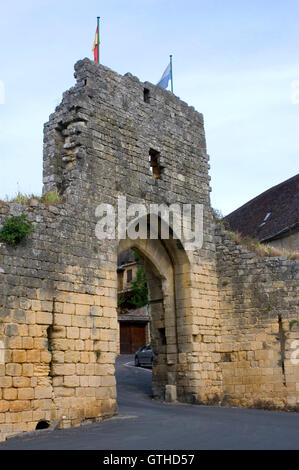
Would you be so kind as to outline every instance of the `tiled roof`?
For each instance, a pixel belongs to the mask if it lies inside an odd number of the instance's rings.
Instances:
[[[249,236],[257,239],[260,241],[266,241],[284,234],[299,227],[299,174],[267,190],[224,218],[224,220],[232,231],[239,232],[244,236]]]
[[[130,249],[127,249],[118,255],[118,259],[117,264],[118,262],[118,267],[131,263],[136,262],[136,260],[134,256],[134,252]]]

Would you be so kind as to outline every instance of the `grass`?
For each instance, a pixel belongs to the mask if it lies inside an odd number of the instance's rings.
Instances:
[[[57,189],[56,191],[52,191],[44,194],[40,197],[40,202],[47,204],[53,204],[61,202],[61,199]]]
[[[280,249],[267,244],[260,243],[259,241],[248,236],[244,237],[240,233],[236,232],[227,231],[230,237],[238,244],[242,246],[249,251],[254,253],[260,257],[280,257],[282,256],[288,259],[293,260],[299,259],[299,252],[284,249]]]
[[[6,201],[1,201],[4,202],[9,202],[22,204],[27,205],[29,204],[31,200],[36,200],[41,203],[50,205],[60,203],[61,199],[59,194],[57,190],[56,191],[52,191],[44,194],[42,196],[38,196],[33,194],[23,194],[19,192],[12,198],[6,198]]]

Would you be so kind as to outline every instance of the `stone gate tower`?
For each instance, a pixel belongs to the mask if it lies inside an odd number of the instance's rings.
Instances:
[[[135,248],[143,258],[149,285],[153,343],[158,356],[154,369],[153,389],[155,395],[191,401],[198,399],[199,381],[193,362],[198,363],[198,336],[203,325],[209,325],[209,334],[213,337],[217,331],[217,296],[215,266],[215,244],[211,235],[212,223],[209,195],[208,162],[202,116],[171,93],[149,83],[142,83],[129,73],[123,77],[87,59],[76,64],[77,86],[65,94],[62,103],[45,127],[44,191],[58,190],[69,204],[73,219],[78,224],[75,230],[85,236],[84,256],[86,268],[81,271],[86,290],[98,296],[99,304],[91,310],[113,322],[108,329],[96,329],[96,346],[103,354],[115,352],[116,319],[115,315],[116,287],[116,254],[126,248]],[[112,204],[117,213],[120,197],[126,197],[126,204],[144,204],[149,214],[151,203],[169,207],[173,204],[203,205],[204,221],[203,245],[199,252],[185,251],[181,239],[160,239],[135,240],[129,239],[99,241],[95,236],[97,219],[96,208],[103,203]],[[206,372],[212,383],[208,393],[218,393],[219,372],[213,356],[209,354],[210,371]],[[68,241],[75,256],[82,256],[82,239],[76,251],[75,235],[72,229]],[[205,276],[204,289],[198,289],[198,276]],[[201,398],[206,397],[207,390],[201,389]],[[102,320],[91,327],[104,326]]]

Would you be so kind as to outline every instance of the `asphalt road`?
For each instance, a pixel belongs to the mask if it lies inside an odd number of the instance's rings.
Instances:
[[[299,449],[299,413],[291,413],[204,406],[160,403],[151,399],[151,370],[134,367],[132,356],[122,356],[117,359],[117,375],[119,415],[103,422],[70,429],[49,431],[50,430],[37,431],[34,435],[12,438],[0,445],[0,449],[47,450],[172,450],[251,449],[267,450],[288,449]]]

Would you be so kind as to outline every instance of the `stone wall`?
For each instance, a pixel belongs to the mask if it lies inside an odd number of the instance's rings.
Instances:
[[[113,314],[109,293],[115,283],[108,269],[101,271],[94,261],[84,255],[85,233],[80,231],[70,209],[64,203],[53,206],[36,205],[29,207],[19,204],[1,204],[0,209],[0,225],[8,216],[24,214],[34,223],[35,231],[16,248],[0,244],[0,335],[4,348],[4,356],[0,368],[0,426],[2,439],[17,432],[35,430],[40,420],[62,427],[78,424],[90,418],[99,419],[116,411],[114,365],[116,348],[117,322]],[[72,243],[68,240],[72,232]]]
[[[221,340],[222,398],[224,403],[235,405],[274,408],[298,408],[299,402],[299,340],[299,298],[298,294],[299,262],[281,258],[260,258],[237,245],[229,236],[218,227],[217,232],[218,285],[220,296]]]

